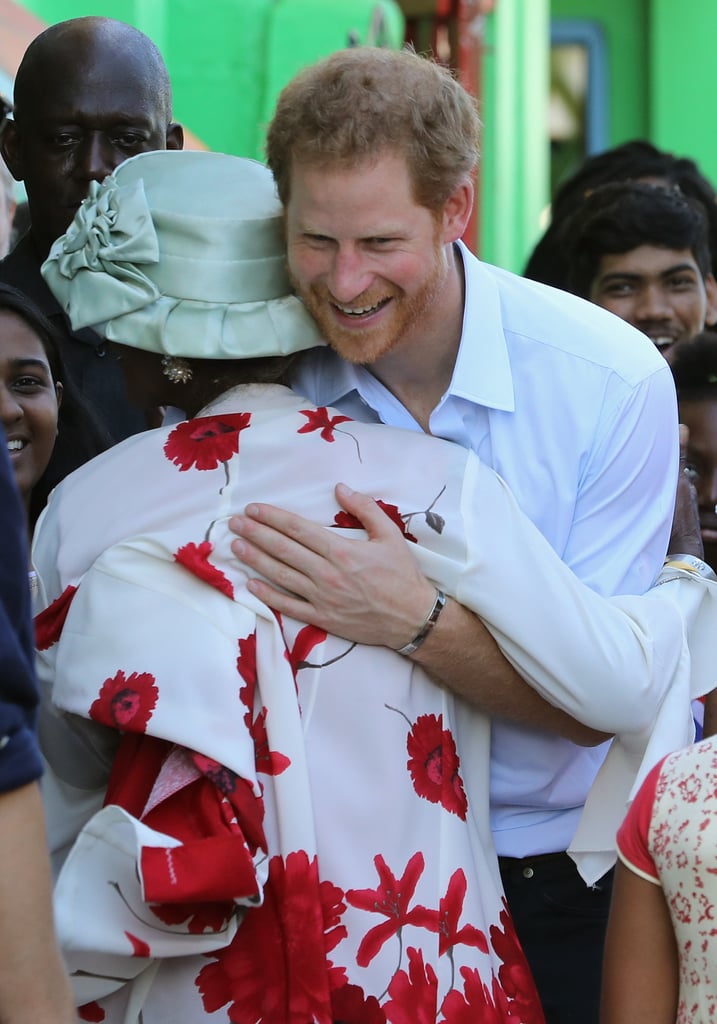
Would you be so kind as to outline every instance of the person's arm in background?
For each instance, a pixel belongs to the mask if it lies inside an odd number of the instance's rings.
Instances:
[[[0,949],[0,1021],[5,1024],[68,1024],[77,1020],[71,990],[56,943],[52,907],[52,887],[41,797],[37,782],[0,794]]]
[[[677,1014],[679,979],[677,943],[665,895],[650,847],[649,838],[655,803],[655,795],[663,765],[660,761],[650,772],[636,795],[618,832],[617,843],[621,858],[616,866],[604,955],[600,1024],[674,1024]]]
[[[699,512],[696,489],[690,479],[685,473],[689,432],[686,425],[680,423],[680,469],[674,518],[669,548],[669,555],[687,554],[702,559],[704,554],[699,518]],[[712,690],[704,696],[703,727],[703,737],[717,734],[717,690]]]
[[[615,873],[603,968],[603,981],[600,1024],[674,1024],[676,1018],[678,989],[678,954],[668,907],[661,886],[637,875],[619,861]]]
[[[33,663],[27,570],[28,563],[24,520],[6,452],[4,433],[0,431],[0,628],[0,909],[0,1023],[7,1024],[67,1024],[77,1020],[69,982],[56,944],[52,907],[52,887],[42,805],[37,781],[42,770],[34,729],[34,716],[37,697]]]
[[[704,701],[703,738],[717,734],[717,690],[712,690],[705,696]]]

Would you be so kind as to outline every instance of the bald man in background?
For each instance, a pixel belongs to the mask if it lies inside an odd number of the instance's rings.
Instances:
[[[14,93],[14,116],[4,128],[0,150],[14,178],[25,183],[31,221],[30,228],[0,265],[0,281],[15,286],[31,298],[60,330],[65,367],[115,442],[148,426],[144,413],[129,405],[118,363],[99,335],[90,330],[73,331],[39,272],[53,241],[65,231],[93,181],[100,181],[124,160],[144,151],[183,148],[183,129],[172,120],[171,89],[167,70],[159,50],[149,38],[130,25],[105,17],[83,17],[58,23],[45,30],[29,45],[17,72]]]

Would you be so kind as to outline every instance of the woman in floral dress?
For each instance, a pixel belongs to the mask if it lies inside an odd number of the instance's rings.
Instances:
[[[230,1021],[240,1024],[469,1024],[540,1024],[543,1015],[504,901],[488,818],[489,722],[481,713],[431,681],[414,661],[388,649],[354,644],[278,615],[250,594],[245,569],[231,554],[230,515],[255,500],[279,504],[326,526],[327,544],[336,531],[361,537],[361,526],[336,502],[335,480],[373,494],[436,586],[435,621],[444,591],[476,610],[503,636],[514,610],[515,578],[505,580],[509,560],[532,567],[521,596],[531,607],[510,654],[539,690],[564,703],[565,680],[608,678],[603,657],[642,661],[642,624],[626,627],[618,607],[585,591],[521,514],[502,481],[465,449],[431,437],[360,423],[294,395],[284,382],[294,354],[322,342],[286,279],[280,211],[269,172],[259,164],[218,154],[163,152],[133,157],[92,190],[65,236],[57,241],[42,271],[76,326],[91,323],[116,343],[137,401],[182,407],[190,419],[130,438],[78,471],[56,490],[40,523],[33,554],[40,580],[39,671],[47,693],[41,731],[46,756],[68,802],[52,844],[64,857],[56,887],[57,926],[83,1020],[164,1024]],[[584,666],[585,628],[613,639]],[[558,608],[566,639],[556,660],[548,629]],[[682,621],[664,601],[662,636],[682,635]],[[512,542],[503,562],[494,559],[494,538],[502,529]],[[546,639],[520,643],[522,628]]]
[[[488,721],[435,685],[408,659],[385,649],[357,646],[294,621],[282,621],[247,592],[245,570],[230,555],[229,515],[250,500],[281,501],[336,530],[357,530],[337,505],[330,482],[341,476],[373,491],[411,544],[424,547],[455,583],[466,555],[462,509],[467,457],[458,447],[405,435],[401,459],[385,459],[385,431],[312,407],[280,383],[264,383],[254,360],[278,354],[277,332],[290,352],[319,343],[314,328],[276,270],[264,267],[281,249],[279,210],[269,173],[257,164],[212,154],[161,154],[132,159],[88,199],[54,258],[68,275],[77,310],[98,309],[88,292],[101,283],[103,311],[122,310],[105,328],[109,338],[149,336],[154,298],[142,261],[154,259],[173,303],[157,313],[167,351],[176,343],[174,359],[120,349],[137,397],[182,405],[192,419],[128,439],[58,488],[40,529],[34,555],[47,607],[37,622],[42,674],[52,687],[56,710],[42,723],[47,755],[57,776],[84,795],[97,788],[97,807],[77,838],[58,878],[56,905],[61,940],[85,1020],[162,1022],[220,1020],[290,1024],[468,1019],[539,1022],[542,1015],[503,901],[487,823]],[[230,326],[219,254],[234,262],[241,230],[254,242],[242,273],[269,278],[271,288]],[[213,253],[212,286],[170,262]],[[193,298],[193,287],[217,296],[215,303]],[[167,287],[167,266],[187,293]],[[222,360],[240,353],[255,359],[228,364]],[[221,226],[222,246],[209,249]],[[230,330],[242,348],[231,352]]]
[[[608,1024],[708,1024],[717,1018],[717,813],[717,748],[714,736],[670,755],[653,768],[641,787],[618,834],[619,857],[607,940],[602,1018]]]

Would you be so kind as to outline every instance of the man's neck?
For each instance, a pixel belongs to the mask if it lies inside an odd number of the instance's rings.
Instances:
[[[31,224],[28,234],[29,242],[33,253],[41,264],[47,259],[52,243],[48,239],[39,237],[33,230]]]
[[[459,253],[454,250],[452,263],[433,314],[417,325],[404,340],[385,356],[366,368],[395,396],[428,434],[431,414],[450,385],[461,341],[465,293],[463,264]]]

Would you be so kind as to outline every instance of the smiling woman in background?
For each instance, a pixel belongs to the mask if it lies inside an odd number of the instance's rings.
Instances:
[[[53,487],[69,473],[109,446],[109,439],[80,400],[74,388],[66,379],[53,327],[31,301],[16,289],[0,285],[0,419],[7,437],[7,448],[31,531]]]

